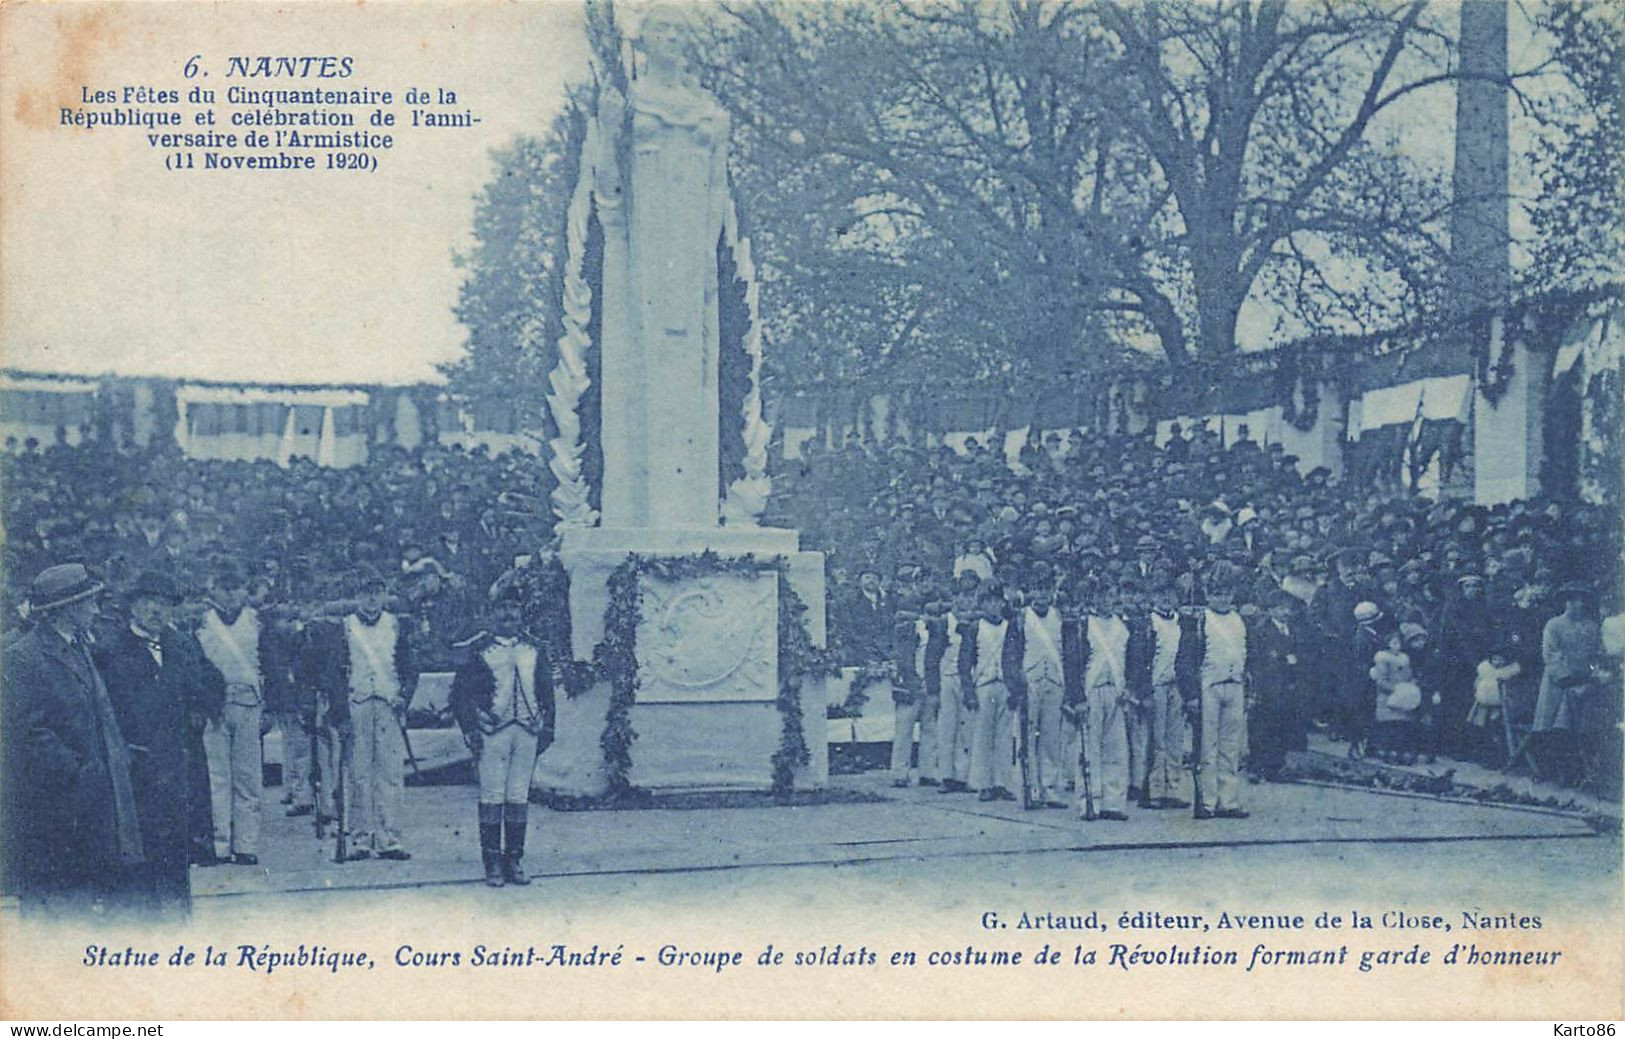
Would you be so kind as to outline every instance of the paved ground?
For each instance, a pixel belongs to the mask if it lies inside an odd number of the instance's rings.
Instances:
[[[835,778],[837,787],[878,797],[874,803],[720,809],[563,812],[532,806],[529,869],[545,877],[709,871],[771,866],[854,865],[924,857],[944,859],[1061,851],[1097,853],[1169,848],[1292,847],[1590,839],[1594,830],[1575,814],[1453,802],[1424,797],[1296,784],[1261,784],[1248,788],[1251,819],[1197,822],[1186,812],[1134,811],[1127,822],[1081,823],[1070,810],[1023,811],[1015,803],[981,803],[972,795],[941,795],[933,788],[894,789],[879,773]],[[226,899],[265,893],[475,883],[480,875],[473,788],[464,786],[408,788],[405,833],[412,861],[333,863],[333,841],[317,842],[306,818],[290,819],[269,812],[259,867],[225,866],[193,871],[195,894]]]
[[[46,933],[32,956],[0,958],[0,987],[45,1001],[36,1017],[138,1016],[263,1017],[433,1017],[988,1016],[1383,1017],[1403,995],[1404,1017],[1617,1017],[1622,847],[1617,829],[1598,832],[1577,814],[1298,783],[1249,787],[1249,820],[1196,822],[1187,813],[1136,811],[1128,822],[1082,824],[1065,811],[1032,811],[917,787],[899,791],[872,773],[836,779],[849,803],[730,809],[561,812],[532,808],[530,887],[492,890],[480,883],[472,786],[421,787],[406,791],[411,862],[331,863],[331,843],[314,841],[305,819],[269,818],[262,866],[198,869],[191,921],[128,936],[105,928],[94,937],[115,947],[222,949],[236,970],[174,976],[167,988],[140,971],[99,971],[91,988],[60,975],[83,956],[84,936]],[[1568,971],[1362,973],[1352,966],[1334,975],[1297,967],[1278,975],[1199,976],[1181,968],[951,971],[931,965],[930,956],[995,950],[1090,949],[1225,947],[1247,956],[1258,942],[1278,948],[1443,949],[1459,941],[1506,949],[1563,949]],[[1438,915],[1455,933],[1398,928],[1240,932],[1219,927],[1216,915],[1353,913]],[[625,969],[584,966],[525,971],[473,962],[474,951],[548,955],[559,944],[573,954],[624,951]],[[289,953],[300,947],[366,955],[359,971],[294,966],[271,975],[241,968],[244,950]],[[1466,934],[1466,914],[1543,915],[1543,930]],[[1019,929],[1022,913],[1099,914],[1090,932]],[[670,966],[670,954],[723,951],[745,957],[739,969]],[[1204,919],[1181,930],[1148,930],[1127,915],[1160,912]],[[756,965],[767,944],[817,966],[767,973]],[[917,953],[916,970],[894,971],[889,956]],[[450,974],[426,966],[452,954],[464,957]],[[879,957],[862,971],[849,961],[859,954]],[[1211,1001],[1221,979],[1228,1003]]]
[[[193,924],[229,922],[251,928],[257,920],[370,911],[387,898],[391,917],[413,918],[455,906],[472,916],[491,910],[520,912],[569,905],[577,918],[626,900],[670,914],[673,926],[723,902],[747,902],[767,916],[810,912],[824,922],[844,921],[880,906],[904,920],[957,906],[974,915],[986,908],[1051,910],[1085,905],[1160,908],[1186,911],[1224,904],[1254,912],[1304,904],[1425,907],[1505,909],[1530,904],[1512,893],[1517,885],[1606,919],[1620,912],[1620,837],[1560,830],[1462,840],[1445,837],[1381,843],[1346,838],[1333,842],[1178,845],[1163,848],[1036,841],[1023,850],[1003,850],[992,840],[979,852],[940,843],[860,856],[853,852],[790,865],[796,854],[762,855],[727,870],[681,868],[645,873],[630,862],[592,871],[565,871],[571,857],[554,850],[538,865],[544,872],[529,888],[493,890],[473,881],[383,892],[356,887],[332,889],[292,898],[273,893],[199,899]],[[978,922],[968,915],[958,930],[976,929]]]

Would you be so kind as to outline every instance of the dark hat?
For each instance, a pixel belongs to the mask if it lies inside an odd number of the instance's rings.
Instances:
[[[173,577],[166,573],[149,570],[144,570],[138,574],[129,594],[131,600],[146,598],[158,599],[170,603],[178,602],[181,598],[178,586]]]
[[[240,561],[233,557],[223,556],[216,559],[210,570],[210,581],[220,587],[245,587],[247,582],[246,572]]]
[[[386,588],[387,584],[381,573],[372,565],[364,563],[357,566],[352,572],[352,582],[355,588],[362,591],[377,588]]]
[[[1265,609],[1288,608],[1296,609],[1297,601],[1290,594],[1278,588],[1274,588],[1263,592],[1258,596],[1259,604]]]
[[[38,574],[32,583],[28,600],[30,613],[37,613],[68,605],[95,596],[105,586],[91,577],[85,567],[79,563],[66,563],[49,567]]]
[[[1571,599],[1578,599],[1586,603],[1592,602],[1595,597],[1595,592],[1587,583],[1579,581],[1569,581],[1558,588],[1556,598],[1560,602],[1565,602]]]

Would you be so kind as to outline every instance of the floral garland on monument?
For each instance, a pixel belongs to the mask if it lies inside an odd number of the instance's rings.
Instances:
[[[749,378],[734,378],[743,395],[737,406],[732,403],[738,393],[725,393],[719,403],[720,432],[734,434],[721,439],[719,479],[727,480],[734,472],[740,473],[726,483],[722,507],[724,521],[732,525],[756,525],[765,509],[772,487],[767,472],[767,453],[773,430],[764,420],[761,393],[763,351],[759,313],[759,290],[749,240],[741,231],[737,209],[729,197],[722,236],[727,249],[719,248],[719,261],[729,260],[736,276],[722,282],[723,266],[719,263],[719,380],[730,377],[730,368],[742,369]],[[741,449],[741,454],[731,468],[730,462]]]
[[[590,272],[587,265],[592,226],[597,223],[594,208],[591,158],[598,155],[601,148],[596,121],[588,120],[581,171],[571,199],[566,222],[566,265],[563,290],[563,333],[557,342],[557,359],[550,375],[546,405],[559,434],[550,441],[549,466],[557,485],[552,492],[553,506],[561,527],[592,527],[599,521],[584,459],[582,404],[595,380],[589,362],[595,346],[593,331],[596,298],[600,295],[587,280],[595,274],[601,288],[602,248],[598,248],[598,272]]]
[[[638,735],[631,727],[630,716],[640,682],[636,657],[636,634],[642,617],[642,595],[638,575],[644,560],[634,554],[630,556],[611,573],[607,583],[608,593],[604,639],[594,648],[592,663],[594,674],[610,683],[609,703],[600,745],[609,779],[608,799],[613,802],[634,799],[636,793],[630,781],[631,747]]]
[[[1474,319],[1471,325],[1475,341],[1476,373],[1479,392],[1492,409],[1496,407],[1507,391],[1516,372],[1514,337],[1508,332],[1509,319],[1497,320],[1487,314]]]
[[[1318,361],[1305,356],[1302,351],[1288,347],[1282,350],[1275,371],[1275,384],[1284,420],[1300,432],[1310,432],[1319,416],[1320,379]]]
[[[772,758],[772,792],[782,798],[792,791],[795,769],[810,759],[801,717],[800,692],[803,679],[836,673],[828,653],[814,644],[805,622],[806,605],[784,577],[788,566],[781,557],[764,560],[751,555],[723,557],[708,551],[695,556],[651,557],[631,553],[609,576],[604,639],[593,650],[593,668],[597,678],[610,685],[610,697],[600,744],[608,777],[608,800],[612,803],[641,800],[644,795],[630,782],[631,748],[637,737],[630,718],[639,686],[635,639],[642,620],[642,578],[670,583],[717,575],[754,576],[770,571],[780,574],[777,631],[779,666],[776,705],[781,717],[781,741]]]
[[[745,476],[744,464],[746,420],[744,406],[752,384],[751,358],[745,343],[750,327],[747,299],[748,286],[740,276],[725,229],[718,237],[716,248],[718,353],[718,502],[726,501],[731,484]]]

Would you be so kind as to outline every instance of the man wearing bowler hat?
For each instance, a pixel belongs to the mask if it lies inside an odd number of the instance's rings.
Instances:
[[[34,578],[28,602],[36,626],[6,650],[3,672],[2,718],[4,787],[0,802],[0,837],[6,886],[19,897],[26,912],[84,911],[119,894],[142,859],[142,841],[125,744],[108,692],[91,654],[89,633],[97,615],[96,598],[103,588],[79,563],[52,565]]]
[[[202,733],[207,719],[220,715],[224,704],[225,681],[219,670],[208,661],[194,636],[173,626],[173,613],[181,598],[174,579],[162,572],[144,571],[138,575],[129,594],[127,623],[97,644],[95,657],[131,754],[131,775],[146,861],[138,887],[159,911],[184,912],[189,903],[190,824],[195,809],[190,780],[193,769],[203,758]]]

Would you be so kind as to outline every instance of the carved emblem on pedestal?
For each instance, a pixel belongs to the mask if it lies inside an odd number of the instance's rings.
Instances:
[[[642,670],[638,702],[725,701],[773,700],[777,695],[777,573],[752,577],[721,575],[674,583],[649,581],[643,590],[643,620],[637,636],[637,654]]]

